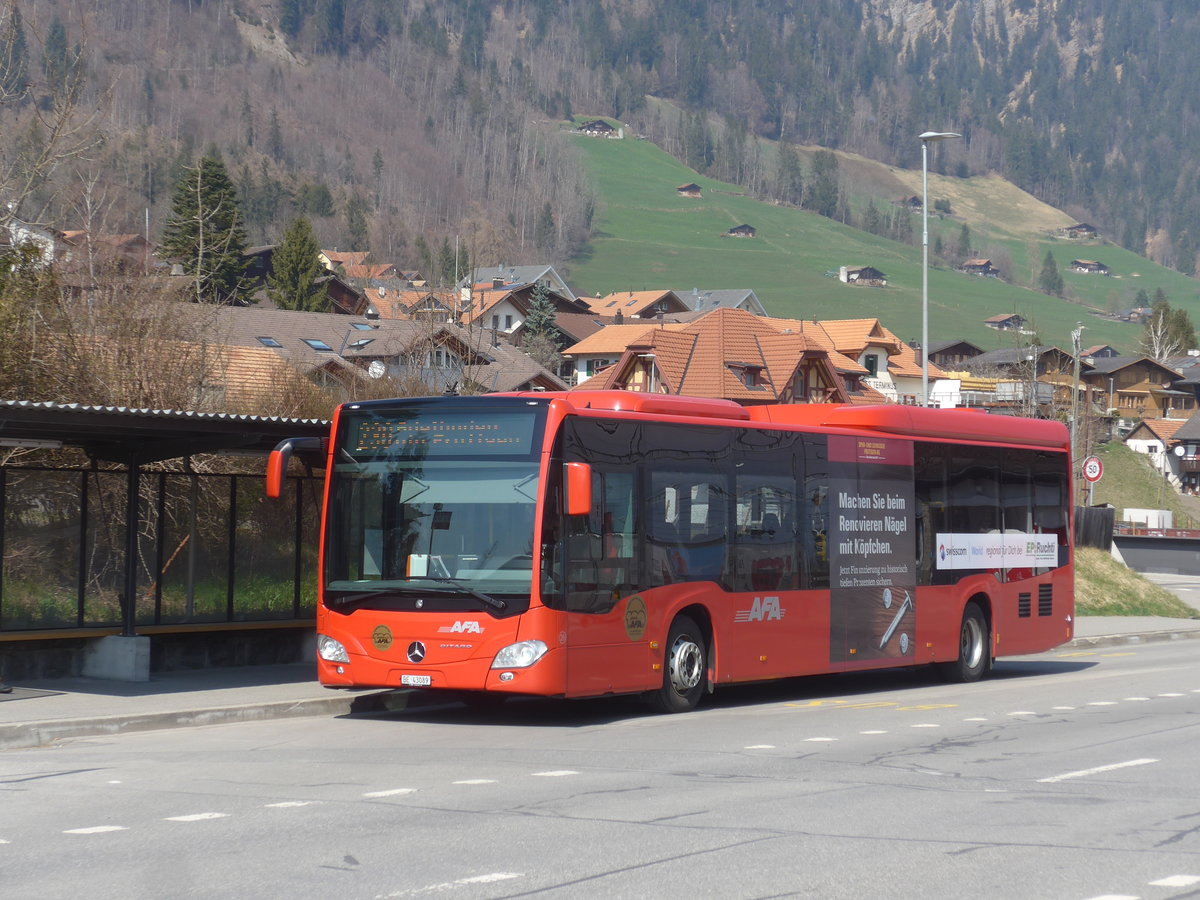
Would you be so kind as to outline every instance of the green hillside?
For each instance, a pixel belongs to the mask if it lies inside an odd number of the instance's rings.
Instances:
[[[583,254],[568,262],[569,277],[576,290],[593,295],[619,290],[752,288],[772,315],[815,319],[876,317],[904,340],[919,339],[921,324],[921,216],[912,217],[916,246],[891,241],[808,212],[751,199],[735,187],[698,175],[646,140],[576,138],[601,199],[594,237]],[[959,179],[930,175],[930,247],[940,238],[953,247],[965,222],[971,230],[972,248],[1012,266],[1019,281],[1035,279],[1047,249],[1053,251],[1072,303],[994,279],[971,277],[931,263],[929,277],[930,340],[967,339],[986,349],[1018,345],[1029,338],[987,329],[982,320],[997,314],[1017,312],[1030,322],[1044,342],[1070,348],[1070,332],[1080,320],[1085,326],[1083,345],[1106,343],[1133,353],[1142,328],[1102,318],[1098,313],[1131,306],[1139,287],[1151,295],[1161,286],[1173,307],[1185,308],[1200,323],[1200,298],[1195,281],[1107,243],[1057,240],[1049,232],[1074,220],[993,176]],[[841,179],[851,193],[851,206],[864,207],[870,196],[877,206],[920,192],[921,173],[896,169],[848,155],[839,155]],[[887,273],[887,288],[853,288],[828,275],[843,265],[870,265]],[[1116,277],[1081,275],[1065,271],[1072,258],[1100,259]],[[743,222],[757,228],[756,239],[723,237],[730,227]],[[701,200],[678,197],[674,187],[692,181],[704,188]],[[931,215],[935,200],[950,201],[951,216]]]

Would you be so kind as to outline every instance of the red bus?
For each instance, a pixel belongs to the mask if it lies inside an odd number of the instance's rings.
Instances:
[[[952,680],[973,681],[987,674],[995,657],[1044,651],[1073,637],[1069,432],[1058,422],[899,406],[787,405],[744,407],[732,402],[614,390],[363,401],[338,408],[329,440],[299,439],[280,444],[268,465],[268,495],[277,496],[293,450],[323,450],[326,468],[317,611],[319,679],[328,688],[419,688],[574,698],[643,692],[663,711],[687,711],[718,685],[812,674],[931,664]]]

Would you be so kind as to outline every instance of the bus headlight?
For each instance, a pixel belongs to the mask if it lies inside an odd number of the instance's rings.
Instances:
[[[327,661],[342,663],[350,662],[346,648],[338,641],[326,635],[318,634],[317,639],[317,647],[320,658]]]
[[[491,665],[492,669],[507,668],[526,668],[537,662],[547,651],[547,645],[539,640],[528,640],[509,645],[503,648],[498,652]]]

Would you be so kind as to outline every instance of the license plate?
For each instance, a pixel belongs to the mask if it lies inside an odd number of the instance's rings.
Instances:
[[[432,683],[432,677],[428,675],[401,674],[400,685],[406,686],[423,687],[429,687]]]

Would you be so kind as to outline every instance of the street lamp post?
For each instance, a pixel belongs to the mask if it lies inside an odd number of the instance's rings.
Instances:
[[[923,250],[922,273],[922,406],[929,406],[928,323],[928,166],[927,160],[929,143],[962,137],[959,133],[939,132],[926,132],[919,135],[922,145],[922,178],[923,190],[922,201],[923,223],[922,244]]]

